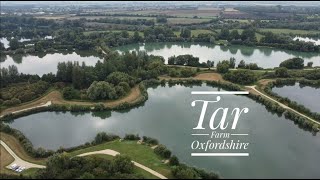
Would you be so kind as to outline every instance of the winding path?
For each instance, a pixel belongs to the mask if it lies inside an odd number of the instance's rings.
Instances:
[[[0,139],[0,143],[14,159],[14,161],[7,166],[5,166],[9,169],[12,164],[16,164],[20,166],[25,167],[25,169],[34,168],[46,168],[45,166],[32,163],[28,162],[23,160],[13,152],[13,151],[6,143],[1,140]],[[102,154],[114,156],[119,155],[120,153],[113,150],[107,149],[105,149],[105,150],[89,152],[78,155],[76,155],[80,157],[97,154]],[[134,165],[148,172],[161,179],[167,179],[166,177],[159,173],[141,164],[134,161],[132,161]]]
[[[6,143],[1,140],[0,139],[0,143],[14,159],[14,161],[7,166],[8,170],[12,164],[16,164],[22,167],[25,167],[25,169],[34,168],[45,168],[45,166],[31,163],[28,162],[23,160],[15,154],[12,150]]]
[[[49,101],[44,104],[42,103],[41,105],[35,106],[28,108],[23,109],[11,112],[13,114],[25,111],[31,110],[32,109],[36,109],[37,108],[50,106],[52,103],[53,102]],[[1,115],[0,118],[4,116],[5,115]]]
[[[85,153],[78,155],[76,155],[81,157],[91,155],[98,154],[102,154],[114,156],[119,155],[120,153],[116,151],[108,149],[104,149],[106,150],[96,151]],[[134,161],[132,161],[133,164],[138,167],[148,172],[161,179],[167,179],[166,177],[155,171],[145,166]]]
[[[245,86],[248,88],[253,90],[259,94],[278,104],[282,107],[286,109],[290,110],[301,116],[306,118],[314,123],[318,124],[319,126],[320,124],[320,122],[317,121],[297,111],[278,101],[274,99],[269,96],[266,95],[255,88],[255,86]]]

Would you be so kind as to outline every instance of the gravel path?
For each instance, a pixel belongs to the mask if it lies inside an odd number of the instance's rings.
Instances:
[[[0,139],[0,143],[14,159],[14,161],[6,167],[9,169],[12,164],[16,164],[22,167],[25,167],[26,169],[33,168],[45,168],[45,166],[31,163],[28,162],[23,160],[14,153],[9,146],[2,141]]]
[[[263,96],[274,102],[275,102],[280,105],[280,106],[284,108],[292,111],[301,116],[306,118],[314,123],[316,123],[316,124],[320,125],[320,122],[317,121],[297,111],[289,107],[284,104],[279,102],[272,98],[266,95],[255,88],[255,86],[246,86],[246,87],[251,89]]]

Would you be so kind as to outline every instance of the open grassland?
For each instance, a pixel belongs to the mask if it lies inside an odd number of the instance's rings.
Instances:
[[[138,144],[137,143],[136,141],[124,141],[120,142],[119,140],[114,140],[116,141],[109,142],[95,146],[75,151],[70,153],[71,156],[75,156],[81,154],[89,152],[102,150],[107,149],[111,149],[116,151],[120,153],[121,154],[128,155],[132,160],[137,162],[156,171],[165,176],[169,178],[172,178],[172,173],[171,175],[170,167],[166,164],[163,163],[161,158],[154,153],[152,148],[150,146]]]

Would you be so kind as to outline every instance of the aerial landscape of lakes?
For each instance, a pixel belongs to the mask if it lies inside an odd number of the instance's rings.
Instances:
[[[227,107],[231,110],[236,107],[248,107],[250,112],[242,116],[238,123],[237,129],[232,131],[228,127],[228,132],[239,133],[248,133],[248,136],[238,137],[242,141],[249,142],[249,157],[191,157],[190,153],[198,150],[191,150],[191,144],[193,140],[205,141],[209,138],[191,136],[197,123],[202,105],[191,107],[191,102],[196,99],[215,100],[217,95],[191,95],[191,91],[213,91],[224,90],[203,84],[199,86],[186,87],[181,85],[152,87],[148,88],[149,99],[139,107],[124,111],[86,112],[82,113],[62,112],[44,112],[19,118],[8,124],[13,128],[20,130],[37,147],[56,150],[60,147],[70,147],[79,145],[92,140],[99,131],[117,134],[123,137],[126,133],[130,133],[157,138],[162,143],[166,145],[182,162],[208,170],[215,170],[227,178],[257,178],[262,177],[275,178],[315,178],[320,176],[318,168],[320,145],[319,133],[313,134],[300,128],[291,121],[270,112],[262,105],[245,96],[229,95],[221,95],[221,101],[208,107],[205,123],[209,121],[210,117],[214,110],[220,107]],[[233,121],[232,117],[228,115],[227,121]],[[213,131],[208,128],[204,132],[209,133]],[[303,163],[305,168],[300,168]]]

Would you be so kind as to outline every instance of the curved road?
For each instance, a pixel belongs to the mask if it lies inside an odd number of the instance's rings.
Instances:
[[[9,146],[2,141],[0,139],[0,143],[14,159],[14,161],[7,166],[8,170],[12,164],[16,164],[22,167],[25,167],[25,169],[34,168],[45,168],[45,166],[31,163],[28,162],[23,160],[14,153]]]
[[[292,111],[301,116],[306,118],[314,123],[318,124],[319,126],[320,124],[320,122],[317,121],[297,111],[289,107],[282,103],[281,103],[274,99],[269,96],[266,95],[255,88],[255,86],[245,86],[248,88],[253,90],[263,96],[274,102],[275,102],[280,105],[280,106],[284,108]]]

